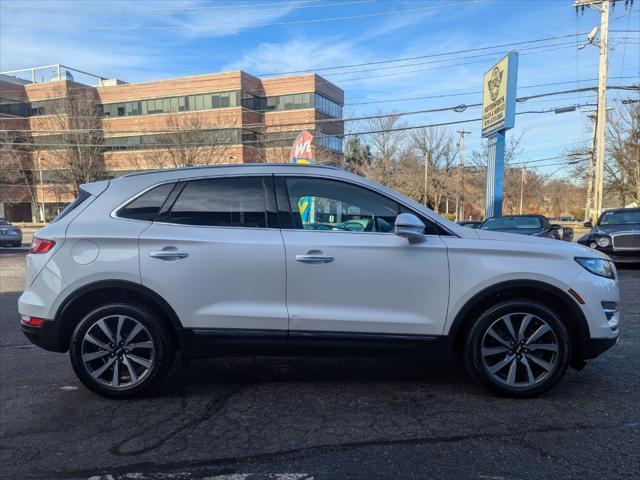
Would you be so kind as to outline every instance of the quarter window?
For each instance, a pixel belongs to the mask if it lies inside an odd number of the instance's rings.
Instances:
[[[232,177],[192,181],[187,183],[168,214],[167,221],[171,223],[204,226],[265,228],[267,224],[267,217],[264,179],[260,177]]]
[[[396,216],[402,211],[400,205],[386,197],[361,187],[343,182],[323,179],[303,178],[293,178],[287,178],[287,187],[292,215],[294,228],[309,230],[344,231],[357,232],[379,232],[388,233],[393,231]]]
[[[175,184],[170,183],[160,185],[146,192],[138,197],[117,212],[118,217],[123,218],[149,221],[153,221],[158,213]]]

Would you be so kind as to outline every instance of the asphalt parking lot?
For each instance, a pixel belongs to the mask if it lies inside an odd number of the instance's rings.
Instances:
[[[192,479],[257,479],[261,478],[304,479],[407,479],[454,478],[458,479],[639,478],[640,469],[640,269],[620,271],[622,295],[621,340],[617,346],[579,372],[570,369],[562,382],[545,396],[531,400],[513,400],[496,397],[468,381],[459,367],[434,361],[271,358],[207,360],[195,362],[185,369],[178,361],[164,383],[148,398],[131,401],[106,400],[84,389],[73,374],[67,355],[46,352],[30,345],[19,329],[16,301],[23,286],[24,254],[10,253],[0,256],[0,474],[1,478],[76,479],[111,480],[161,478]]]

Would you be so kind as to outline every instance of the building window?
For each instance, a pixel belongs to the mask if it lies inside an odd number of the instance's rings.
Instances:
[[[315,93],[315,108],[326,115],[332,117],[337,118],[341,118],[343,113],[343,106],[317,93]]]

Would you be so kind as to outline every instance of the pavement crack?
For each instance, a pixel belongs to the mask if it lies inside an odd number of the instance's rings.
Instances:
[[[245,456],[226,457],[180,462],[171,462],[160,464],[146,462],[119,467],[102,470],[86,470],[62,473],[56,472],[57,478],[65,478],[69,479],[86,476],[105,474],[123,474],[129,472],[149,473],[170,471],[217,467],[221,468],[232,466],[237,469],[246,464],[286,460],[332,453],[336,451],[354,450],[366,448],[390,446],[442,444],[478,440],[499,440],[523,437],[527,435],[536,434],[618,429],[639,428],[640,424],[636,422],[632,423],[623,423],[596,425],[587,425],[577,424],[565,426],[551,426],[533,429],[522,432],[492,433],[477,433],[432,437],[420,437],[401,439],[368,440],[359,442],[326,444],[272,452],[268,452]],[[158,446],[181,431],[202,421],[198,419],[184,425],[171,434],[152,446],[126,455],[136,455],[150,450]],[[51,478],[50,473],[41,472],[32,478]],[[216,400],[218,402],[228,399],[233,393],[227,397]],[[123,453],[114,453],[111,448],[111,452],[119,456]]]
[[[124,451],[123,447],[132,440],[146,434],[151,430],[160,425],[168,419],[164,419],[151,425],[142,432],[138,432],[126,438],[109,448],[109,452],[113,455],[118,456],[135,456],[149,452],[158,448],[166,442],[183,431],[196,426],[212,418],[224,408],[230,398],[240,391],[242,387],[238,387],[227,392],[222,396],[209,402],[206,407],[204,413],[196,418],[183,424],[160,438],[152,444],[140,449]]]

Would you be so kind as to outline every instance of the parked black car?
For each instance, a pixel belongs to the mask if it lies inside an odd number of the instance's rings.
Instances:
[[[0,218],[0,246],[7,246],[20,247],[22,243],[22,231],[20,228],[13,225],[8,221],[3,218]]]
[[[514,215],[510,216],[495,217],[487,219],[479,226],[479,229],[527,235],[531,235],[556,239],[560,240],[563,239],[563,228],[559,225],[550,223],[546,217],[541,215]],[[571,230],[571,238],[573,233]]]
[[[469,221],[460,221],[456,224],[467,227],[474,229],[477,229],[482,223],[482,221],[473,221],[467,220]]]
[[[594,227],[591,222],[587,222],[583,225],[592,229],[591,231],[579,239],[577,243],[602,251],[608,255],[617,263],[640,263],[640,208],[622,208],[604,211]]]

